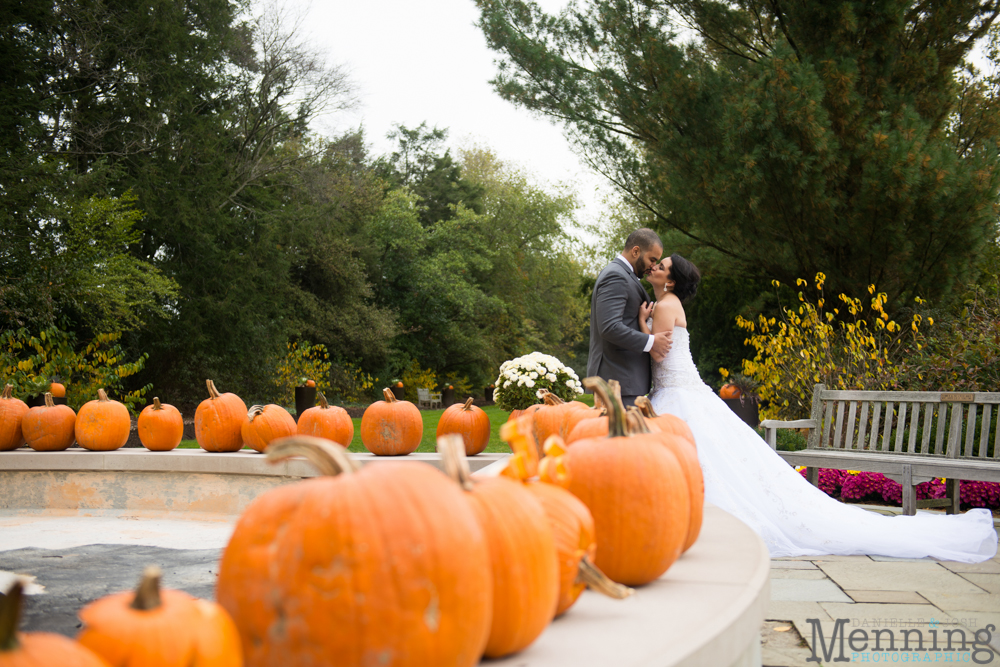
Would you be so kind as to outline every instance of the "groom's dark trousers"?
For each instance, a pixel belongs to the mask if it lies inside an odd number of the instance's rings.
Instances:
[[[650,336],[641,332],[638,319],[639,306],[649,300],[647,294],[635,273],[621,261],[615,259],[598,276],[592,296],[590,342],[587,376],[598,376],[606,380],[616,379],[621,385],[621,394],[626,405],[634,404],[635,397],[648,394],[650,387],[650,355],[644,351]]]

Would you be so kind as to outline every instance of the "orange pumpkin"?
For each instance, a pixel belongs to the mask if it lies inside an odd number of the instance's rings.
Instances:
[[[552,530],[544,510],[538,500],[517,481],[504,477],[472,479],[464,452],[464,442],[456,433],[439,438],[438,445],[448,472],[466,492],[466,497],[486,536],[489,552],[488,562],[493,582],[493,613],[484,655],[489,658],[496,658],[523,650],[541,634],[555,616],[559,592],[559,567]]]
[[[510,414],[507,421],[513,421],[523,416],[528,415],[533,413],[542,407],[541,404],[534,404],[524,409],[518,410],[513,410]]]
[[[565,439],[566,445],[570,445],[579,440],[607,436],[608,432],[608,421],[606,413],[598,416],[585,419],[577,423],[569,433]]]
[[[66,390],[64,385],[58,382],[50,382],[50,388],[49,390],[55,398],[64,398],[66,395]]]
[[[196,439],[200,447],[211,452],[230,452],[237,451],[243,447],[242,426],[247,414],[246,404],[236,395],[231,393],[219,394],[212,380],[208,379],[206,383],[210,397],[201,402],[196,410],[195,419],[195,429]]]
[[[110,595],[89,604],[78,613],[84,625],[78,637],[79,642],[115,666],[132,667],[186,667],[193,664],[202,667],[241,667],[243,663],[240,638],[235,625],[225,610],[215,603],[195,598],[181,591],[160,588],[161,569],[153,566],[146,568],[136,593],[130,591]]]
[[[696,446],[694,435],[687,423],[678,417],[668,414],[658,415],[653,408],[651,401],[646,396],[639,396],[635,402],[635,406],[640,409],[647,422],[653,424],[658,427],[661,432],[666,433],[671,433],[680,437],[689,442],[692,446]]]
[[[406,455],[416,450],[420,443],[423,433],[423,421],[419,409],[410,402],[397,400],[389,388],[384,388],[383,393],[385,400],[373,403],[364,412],[360,426],[362,443],[371,453],[381,456]]]
[[[37,451],[58,451],[65,450],[73,444],[75,437],[75,430],[76,414],[68,405],[57,405],[53,402],[51,393],[45,393],[45,406],[36,406],[29,409],[25,414],[22,420],[22,430],[23,436],[28,446]]]
[[[314,380],[310,379],[306,381],[305,386],[309,388],[312,388],[316,386],[316,382]]]
[[[131,428],[131,420],[128,410],[123,404],[109,399],[104,388],[98,390],[98,399],[87,402],[80,409],[75,421],[75,434],[78,445],[92,451],[112,451],[120,448],[127,442]]]
[[[22,428],[23,417],[28,412],[28,405],[12,395],[13,385],[6,384],[0,397],[0,451],[7,451],[19,448],[25,443]]]
[[[724,384],[720,389],[719,394],[721,398],[726,399],[740,398],[741,392],[739,388],[734,385],[730,384]]]
[[[690,497],[683,469],[675,456],[659,439],[659,434],[629,434],[626,428],[626,415],[620,400],[610,398],[611,390],[601,378],[587,378],[583,384],[598,393],[609,408],[609,437],[579,440],[558,457],[547,456],[540,470],[541,480],[563,484],[587,506],[594,518],[597,537],[595,564],[613,580],[626,585],[645,585],[661,576],[680,555],[688,533],[691,512]],[[557,476],[553,471],[565,471]]]
[[[277,439],[295,435],[298,428],[293,417],[282,407],[274,404],[264,405],[254,405],[249,409],[241,429],[242,441],[258,452],[264,452],[270,443]]]
[[[704,479],[695,448],[685,439],[673,433],[659,432],[660,440],[677,458],[683,470],[689,493],[691,511],[687,536],[684,543],[683,551],[689,549],[695,542],[699,534],[703,519],[704,493]],[[656,426],[647,423],[639,408],[631,406],[628,410],[628,422],[631,433],[647,433]]]
[[[491,429],[489,417],[482,409],[473,405],[473,400],[470,396],[464,404],[455,404],[447,408],[442,415],[439,421],[436,432],[437,437],[452,433],[462,435],[466,456],[472,456],[481,453],[486,447],[489,441]]]
[[[394,667],[452,666],[470,667],[479,663],[489,633],[493,589],[486,541],[475,515],[458,487],[438,470],[423,463],[401,462],[358,469],[343,447],[317,438],[297,436],[272,443],[266,454],[272,463],[293,456],[306,456],[324,476],[277,487],[257,497],[241,517],[220,562],[217,599],[230,612],[239,628],[247,666],[323,664],[359,667],[390,661]]]
[[[167,404],[161,404],[158,397],[154,397],[153,404],[145,407],[137,418],[137,430],[140,441],[146,448],[152,451],[169,451],[177,447],[183,438],[183,419],[181,414],[174,406]]]
[[[579,401],[566,402],[551,392],[546,392],[543,398],[543,405],[534,413],[535,435],[536,444],[542,445],[550,436],[556,435],[563,439],[567,436],[570,429],[579,421],[591,416],[589,406]],[[570,424],[570,419],[575,416],[579,417]]]
[[[350,445],[354,436],[354,426],[353,421],[345,409],[338,406],[331,406],[323,394],[319,391],[319,404],[304,411],[298,420],[296,430],[298,434],[318,437],[333,441],[346,447]]]
[[[23,585],[17,580],[5,595],[0,594],[0,667],[39,667],[43,666],[64,667],[109,667],[104,660],[82,645],[61,635],[43,632],[17,633],[23,596]]]

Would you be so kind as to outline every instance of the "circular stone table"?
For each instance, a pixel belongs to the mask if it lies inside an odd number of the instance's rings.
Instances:
[[[132,449],[101,453],[72,450],[52,454],[17,450],[0,455],[0,586],[7,571],[34,576],[38,594],[28,598],[24,629],[57,631],[72,636],[79,625],[73,614],[89,600],[133,586],[145,565],[158,560],[164,564],[165,584],[210,598],[218,557],[240,512],[256,496],[274,486],[316,475],[310,465],[298,459],[272,467],[257,453],[213,454],[194,449],[160,453]],[[761,540],[744,524],[714,506],[706,505],[703,529],[697,542],[659,580],[638,589],[633,597],[619,602],[588,591],[564,616],[554,621],[534,644],[517,655],[483,664],[524,667],[655,666],[760,667],[760,630],[769,596],[769,556]],[[496,473],[506,455],[481,455],[469,460],[477,474]],[[366,466],[404,458],[441,466],[436,453],[391,458],[356,455]]]

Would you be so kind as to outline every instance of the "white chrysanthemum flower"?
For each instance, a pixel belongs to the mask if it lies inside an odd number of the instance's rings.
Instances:
[[[533,380],[538,379],[539,375],[537,372],[533,371],[528,374],[528,376]]]
[[[534,387],[535,383],[532,379],[528,379],[524,381],[524,385],[530,388]]]
[[[569,380],[565,382],[566,386],[572,389],[575,389],[575,386],[572,380]]]
[[[552,382],[556,382],[557,378],[556,374],[550,373],[545,376],[548,381]]]
[[[506,388],[510,387],[512,383],[512,381],[511,380],[507,380],[503,383],[503,387]]]

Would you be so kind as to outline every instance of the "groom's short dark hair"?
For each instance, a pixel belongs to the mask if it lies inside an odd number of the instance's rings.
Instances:
[[[641,228],[630,233],[625,242],[624,250],[627,251],[634,247],[638,246],[642,252],[647,251],[654,247],[664,248],[662,242],[656,232],[648,228]]]

